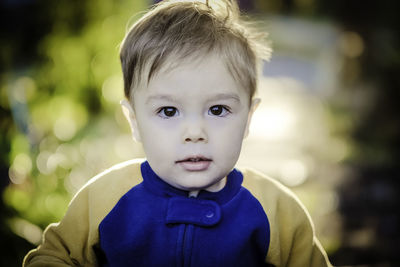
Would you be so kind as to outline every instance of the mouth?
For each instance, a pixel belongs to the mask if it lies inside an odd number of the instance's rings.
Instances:
[[[189,171],[202,171],[207,170],[210,165],[212,161],[211,159],[203,156],[191,156],[175,162],[182,167],[183,167],[184,170]]]
[[[196,162],[207,161],[211,161],[211,159],[201,156],[191,156],[186,158],[185,158],[181,160],[176,161],[176,163],[189,162]]]

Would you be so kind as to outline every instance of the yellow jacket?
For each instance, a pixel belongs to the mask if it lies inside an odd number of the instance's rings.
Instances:
[[[49,225],[44,233],[42,245],[28,253],[24,260],[23,266],[97,266],[96,257],[96,251],[99,247],[99,235],[98,228],[100,223],[116,204],[122,196],[134,186],[141,182],[140,160],[133,160],[116,165],[90,180],[73,198],[63,219],[58,223]],[[241,168],[244,178],[243,186],[249,190],[259,201],[268,217],[270,225],[270,242],[266,262],[277,267],[283,266],[292,267],[318,267],[331,266],[324,250],[315,235],[313,224],[307,211],[294,194],[280,183],[252,170]]]

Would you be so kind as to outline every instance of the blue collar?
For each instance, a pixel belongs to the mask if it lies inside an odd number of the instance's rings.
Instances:
[[[162,180],[152,169],[147,160],[141,164],[141,171],[143,179],[144,187],[152,193],[166,197],[176,197],[174,196],[188,197],[188,191],[178,189],[170,185]],[[227,181],[225,187],[221,190],[217,192],[210,192],[205,190],[201,190],[198,195],[196,199],[212,200],[216,202],[221,205],[231,200],[238,192],[240,190],[243,179],[243,176],[241,172],[235,169],[234,169],[227,175]]]

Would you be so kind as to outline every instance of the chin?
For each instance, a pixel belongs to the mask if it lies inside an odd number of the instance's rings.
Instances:
[[[182,183],[178,184],[178,188],[182,189],[186,191],[195,191],[205,189],[213,185],[214,184],[209,184],[192,182],[190,183]],[[199,177],[198,179],[200,179]]]

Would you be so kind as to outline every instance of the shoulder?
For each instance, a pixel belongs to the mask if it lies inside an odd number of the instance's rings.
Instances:
[[[116,165],[102,172],[91,179],[81,188],[71,201],[69,209],[71,210],[78,209],[85,209],[90,216],[92,221],[95,225],[99,224],[102,219],[107,215],[120,199],[124,195],[133,187],[142,182],[142,178],[140,166],[144,159],[134,159]]]
[[[87,182],[81,190],[86,190],[89,192],[95,192],[100,191],[104,193],[113,194],[117,193],[121,191],[128,191],[132,187],[136,185],[142,181],[141,169],[140,168],[142,162],[144,162],[144,159],[133,159],[115,165],[107,169],[94,177]]]
[[[284,199],[293,199],[294,201],[298,201],[296,195],[287,187],[282,184],[278,181],[256,170],[249,168],[242,168],[241,166],[240,170],[243,175],[243,186],[249,190],[256,197],[263,197],[267,195],[271,199],[277,199],[275,200]]]
[[[267,261],[274,264],[274,266],[285,266],[290,259],[293,252],[292,249],[296,247],[303,247],[303,250],[298,250],[305,253],[305,248],[309,249],[313,247],[315,237],[314,228],[310,215],[304,206],[295,194],[288,188],[277,181],[261,173],[251,169],[241,168],[244,177],[243,186],[247,188],[259,201],[262,206],[270,224],[270,244],[269,251],[267,255]],[[306,264],[304,266],[310,266]]]
[[[270,220],[278,219],[273,217],[299,216],[298,219],[302,218],[308,221],[309,217],[307,210],[296,195],[287,187],[282,184],[278,181],[256,170],[248,168],[240,168],[240,170],[243,174],[243,186],[248,189],[255,198],[260,202],[269,218]]]

